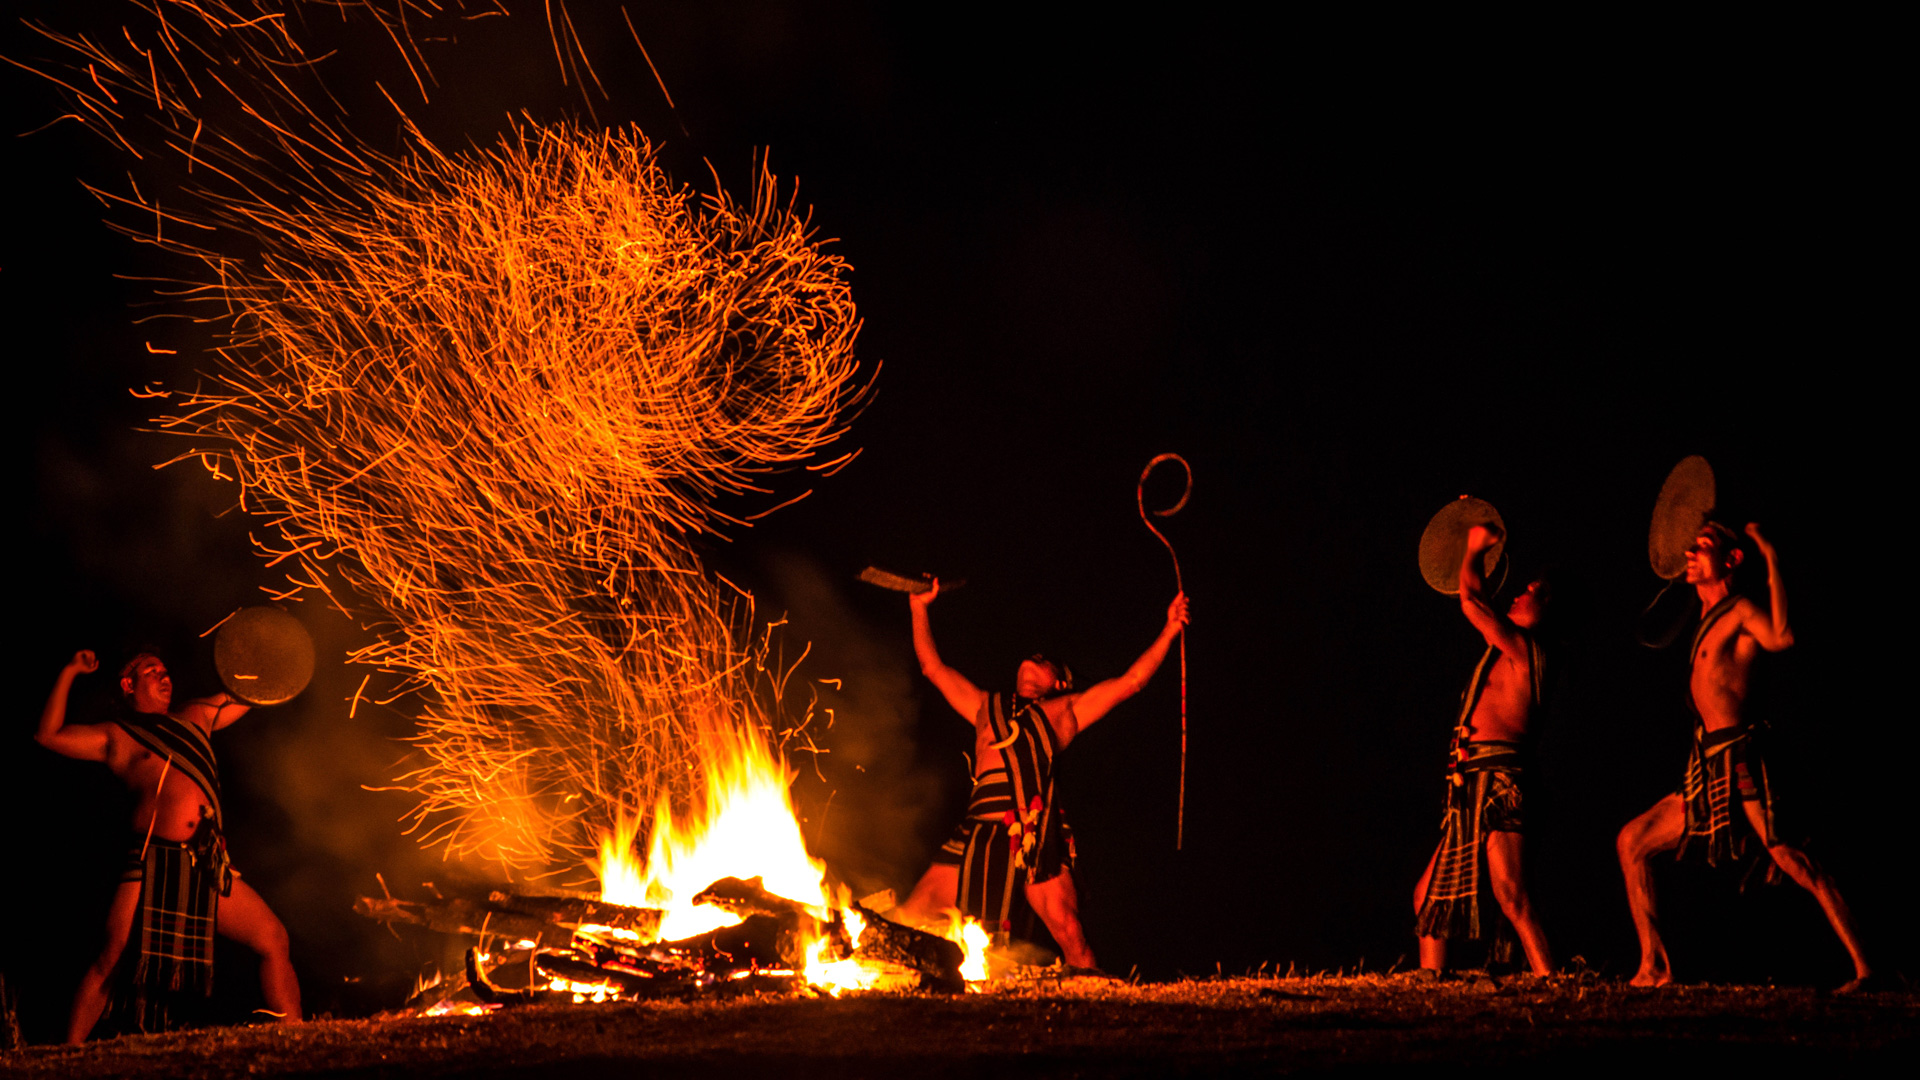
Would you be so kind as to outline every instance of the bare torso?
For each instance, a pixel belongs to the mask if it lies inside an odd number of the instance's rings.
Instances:
[[[1741,721],[1753,661],[1761,650],[1759,642],[1745,630],[1745,623],[1759,611],[1750,599],[1741,598],[1702,637],[1691,660],[1690,695],[1705,728],[1714,731],[1738,725]]]
[[[1518,656],[1503,653],[1494,664],[1486,685],[1470,718],[1471,740],[1522,741],[1526,735],[1533,708],[1533,676],[1530,657],[1522,650]]]
[[[169,765],[166,758],[152,753],[130,736],[118,724],[108,723],[99,726],[106,731],[108,741],[105,764],[136,798],[130,826],[135,833],[145,837],[151,825],[152,837],[183,843],[194,837],[203,820],[212,816],[211,802],[199,786],[187,775]]]

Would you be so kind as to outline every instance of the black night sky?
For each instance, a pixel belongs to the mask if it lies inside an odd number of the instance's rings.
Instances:
[[[1143,975],[1389,964],[1413,953],[1411,887],[1435,841],[1446,743],[1459,688],[1482,646],[1453,603],[1422,584],[1414,553],[1428,516],[1462,492],[1497,504],[1522,562],[1554,562],[1570,584],[1557,704],[1541,735],[1528,847],[1534,895],[1558,957],[1626,974],[1636,958],[1612,834],[1679,781],[1688,735],[1683,656],[1637,645],[1635,622],[1659,586],[1644,557],[1648,513],[1667,469],[1691,452],[1713,461],[1729,516],[1762,522],[1781,548],[1799,646],[1764,662],[1756,697],[1783,744],[1778,781],[1886,967],[1911,969],[1911,705],[1897,703],[1900,534],[1887,527],[1911,489],[1891,319],[1897,265],[1886,120],[1893,83],[1864,26],[1648,21],[1611,9],[1544,22],[1364,14],[1345,24],[1192,5],[1121,14],[782,2],[627,6],[676,107],[670,109],[613,3],[567,5],[608,98],[563,86],[539,3],[427,47],[441,86],[413,115],[444,148],[491,141],[516,109],[538,119],[640,125],[680,180],[743,191],[760,147],[850,264],[878,395],[853,428],[863,456],[831,480],[789,475],[756,511],[815,485],[813,496],[711,546],[711,561],[813,646],[804,674],[846,681],[796,792],[819,854],[858,891],[909,886],[963,804],[966,728],[916,672],[903,600],[852,580],[865,564],[969,580],[933,608],[943,654],[981,685],[1009,684],[1018,658],[1044,648],[1092,680],[1116,674],[1152,639],[1173,590],[1170,563],[1134,513],[1134,478],[1156,452],[1179,451],[1196,472],[1191,506],[1168,523],[1193,601],[1186,850],[1174,851],[1179,682],[1174,666],[1074,745],[1062,766],[1090,938],[1106,969]],[[211,690],[203,630],[277,579],[248,549],[259,520],[215,516],[233,497],[196,468],[151,469],[184,447],[136,429],[155,411],[127,388],[190,378],[201,337],[180,321],[136,324],[166,263],[109,230],[77,178],[110,183],[129,166],[73,123],[16,139],[62,111],[47,85],[11,69],[4,98],[12,208],[1,249],[15,504],[13,734],[0,754],[13,847],[1,958],[34,1038],[50,1037],[92,943],[118,856],[122,797],[101,769],[55,758],[27,738],[50,681],[75,648],[98,648],[110,666],[143,641],[168,649],[187,692]],[[361,674],[341,661],[361,631],[307,603],[323,666],[306,697],[220,735],[236,861],[289,925],[311,1010],[363,1010],[433,953],[350,914],[354,895],[461,874],[400,834],[404,797],[362,790],[390,778],[405,714],[344,707]],[[1838,984],[1849,968],[1812,900],[1795,889],[1737,892],[1739,876],[1669,868],[1668,932],[1680,977]],[[323,27],[343,48],[327,75],[376,147],[392,143],[369,83],[395,78],[391,47]],[[64,29],[114,32],[116,4],[9,4]],[[0,54],[27,61],[55,50],[10,22]],[[237,1013],[251,976],[236,962],[222,976]]]

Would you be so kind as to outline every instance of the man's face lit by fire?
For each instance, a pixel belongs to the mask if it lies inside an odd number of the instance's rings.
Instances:
[[[1692,585],[1711,584],[1729,578],[1741,559],[1743,553],[1712,528],[1706,528],[1698,534],[1692,546],[1685,553],[1685,581]]]
[[[137,712],[163,714],[170,708],[172,685],[166,666],[156,657],[146,654],[136,657],[131,666],[131,671],[122,677],[121,688],[131,707]]]
[[[1514,597],[1510,605],[1508,617],[1516,625],[1529,628],[1538,625],[1542,618],[1550,595],[1548,584],[1543,580],[1535,580]]]
[[[1031,659],[1022,662],[1017,672],[1015,688],[1019,696],[1029,698],[1041,698],[1053,692],[1059,685],[1057,674],[1051,666]]]

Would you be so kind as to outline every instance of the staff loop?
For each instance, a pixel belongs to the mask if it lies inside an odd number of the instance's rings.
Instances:
[[[1152,510],[1153,517],[1170,517],[1184,508],[1192,492],[1192,469],[1183,457],[1174,453],[1162,453],[1151,460],[1140,475],[1136,490],[1136,500],[1142,522],[1166,548],[1173,562],[1177,592],[1185,592],[1178,556],[1172,545],[1151,520],[1144,501],[1144,491],[1147,480],[1156,467],[1168,462],[1178,463],[1186,477],[1180,498],[1169,508]],[[1182,849],[1184,834],[1184,803],[1187,745],[1187,685],[1186,634],[1183,628],[1179,642],[1180,664],[1180,726],[1181,736],[1178,807],[1176,833],[1176,850]]]

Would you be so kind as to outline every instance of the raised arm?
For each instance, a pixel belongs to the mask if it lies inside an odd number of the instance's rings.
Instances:
[[[210,731],[222,729],[244,716],[252,706],[224,691],[211,696],[190,700],[174,712],[181,719]]]
[[[1139,692],[1147,683],[1163,662],[1173,642],[1183,631],[1189,620],[1189,603],[1183,591],[1170,603],[1165,624],[1153,643],[1122,675],[1096,684],[1074,698],[1073,709],[1079,729],[1083,730],[1099,719],[1121,702]]]
[[[1524,641],[1518,629],[1503,615],[1495,611],[1487,601],[1482,566],[1485,554],[1502,536],[1498,529],[1476,524],[1468,532],[1466,551],[1459,572],[1459,597],[1463,613],[1489,644],[1508,656],[1524,655]]]
[[[950,705],[971,725],[976,722],[985,700],[984,693],[957,671],[945,665],[939,656],[933,640],[927,608],[938,595],[939,583],[936,577],[927,593],[909,594],[914,648],[923,673],[941,692]]]
[[[99,664],[95,655],[91,650],[81,650],[64,666],[49,695],[37,728],[35,739],[41,745],[64,756],[87,761],[105,761],[109,743],[108,733],[104,725],[67,725],[65,721],[66,708],[72,683],[77,674],[97,672]]]
[[[1782,651],[1792,646],[1795,639],[1788,620],[1787,602],[1782,578],[1778,566],[1776,549],[1762,534],[1757,524],[1749,522],[1745,529],[1766,562],[1771,612],[1763,614],[1756,610],[1744,626],[1762,648],[1770,652]]]

